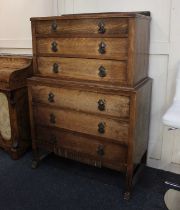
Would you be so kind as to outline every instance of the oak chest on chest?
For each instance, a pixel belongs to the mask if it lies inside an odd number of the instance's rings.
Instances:
[[[28,84],[32,131],[34,156],[33,167],[35,167],[41,158],[40,155],[42,149],[64,157],[100,167],[102,166],[121,171],[126,173],[126,183],[125,198],[129,198],[134,172],[135,170],[145,157],[147,149],[149,124],[150,100],[151,96],[151,81],[148,77],[149,26],[150,19],[148,11],[140,13],[109,13],[95,14],[67,15],[56,17],[32,18],[33,51],[34,63],[34,77],[28,80]]]

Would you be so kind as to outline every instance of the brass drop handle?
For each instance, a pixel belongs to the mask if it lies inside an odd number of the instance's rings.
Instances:
[[[58,46],[57,48],[58,45],[54,40],[51,44],[51,49],[53,52],[57,52],[58,50]]]
[[[102,41],[99,45],[99,49],[98,50],[100,54],[105,54],[106,52],[106,44],[103,42]]]
[[[56,118],[54,114],[52,112],[50,115],[50,122],[51,124],[55,124],[56,122]]]
[[[58,26],[56,20],[54,20],[51,25],[52,32],[53,30],[55,32],[56,31]]]
[[[48,95],[48,100],[51,104],[52,102],[53,104],[54,100],[55,95],[54,94],[50,92]]]
[[[103,157],[105,153],[104,150],[104,146],[103,145],[99,145],[97,149],[97,154],[102,157],[102,155]]]
[[[98,108],[100,111],[104,111],[105,109],[105,100],[101,99],[99,99],[98,104]]]
[[[58,73],[59,71],[59,65],[56,63],[54,63],[53,66],[53,71],[54,73]]]
[[[99,69],[99,74],[98,72],[99,77],[106,77],[106,74],[107,76],[106,70],[104,66],[100,66]]]
[[[103,34],[106,32],[105,25],[103,21],[100,21],[98,25],[98,33]]]
[[[105,123],[104,122],[100,122],[98,125],[98,131],[100,134],[104,134],[105,132]]]

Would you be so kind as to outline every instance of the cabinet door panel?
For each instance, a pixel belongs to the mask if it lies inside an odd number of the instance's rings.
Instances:
[[[0,93],[0,135],[3,139],[4,140],[9,141],[11,138],[11,130],[10,121],[9,110],[8,101],[6,95],[2,93]]]

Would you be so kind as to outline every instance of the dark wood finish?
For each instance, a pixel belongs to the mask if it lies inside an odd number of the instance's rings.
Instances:
[[[128,73],[128,80],[129,84],[133,84],[134,85],[136,84],[148,76],[149,47],[150,31],[150,24],[144,19],[130,19],[129,22],[129,42],[128,55],[129,55],[127,71]]]
[[[68,132],[63,130],[55,129],[50,127],[46,127],[38,126],[37,129],[37,143],[40,148],[48,150],[53,151],[57,154],[64,157],[76,160],[100,167],[103,166],[108,166],[113,169],[119,170],[120,171],[124,171],[126,166],[127,154],[127,147],[114,143],[110,143],[110,142],[97,139],[94,136],[84,135],[78,133]]]
[[[31,123],[32,144],[34,156],[33,167],[36,167],[41,159],[41,151],[53,152],[58,155],[85,163],[100,167],[104,166],[113,169],[126,173],[126,181],[124,198],[129,199],[132,186],[138,173],[141,163],[144,163],[145,157],[147,153],[151,94],[151,87],[152,83],[148,76],[149,25],[151,13],[147,12],[131,13],[111,13],[91,14],[65,15],[57,17],[31,18],[32,24],[34,67],[34,77],[28,80],[28,85]]]
[[[142,82],[138,89],[137,88],[136,92],[132,92],[132,99],[130,105],[130,119],[129,129],[128,148],[127,169],[126,178],[126,182],[125,199],[129,199],[131,191],[132,191],[133,181],[134,176],[136,176],[136,170],[142,162],[144,165],[144,157],[147,152],[147,148],[148,146],[147,144],[149,136],[149,130],[150,114],[151,98],[151,94],[152,80],[150,79],[144,83]]]
[[[20,158],[23,153],[30,147],[31,143],[30,125],[28,99],[28,91],[26,85],[26,78],[32,76],[32,58],[25,56],[0,56],[0,94],[3,94],[6,98],[8,102],[8,108],[10,124],[10,129],[11,131],[10,135],[10,139],[5,139],[0,131],[0,147],[9,153],[14,160]]]
[[[136,132],[134,134],[134,149],[133,158],[134,164],[139,164],[141,160],[147,149],[148,145],[148,143],[149,133],[147,132],[149,127],[150,120],[150,116],[151,98],[151,82],[149,81],[146,85],[142,86],[137,92],[135,100],[136,100],[136,106],[134,110],[135,112],[135,116],[134,117],[136,120],[134,123]],[[137,118],[140,121],[138,122],[137,122]],[[141,140],[142,138],[143,140],[143,141]]]

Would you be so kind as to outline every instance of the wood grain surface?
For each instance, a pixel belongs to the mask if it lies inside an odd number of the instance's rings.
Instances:
[[[100,163],[100,166],[107,166],[110,168],[115,169],[120,171],[125,170],[127,157],[127,147],[117,144],[111,143],[97,139],[93,136],[86,136],[76,133],[68,132],[58,129],[53,129],[50,127],[45,127],[39,126],[37,136],[37,142],[40,148],[44,148],[47,150],[51,147],[53,148],[54,152],[64,157],[83,162],[85,161],[90,164],[92,163],[96,166]],[[102,148],[102,155],[98,152]]]
[[[1,55],[0,58],[0,147],[9,153],[13,159],[17,159],[21,157],[24,152],[29,148],[31,143],[30,124],[29,116],[28,97],[26,83],[26,78],[32,76],[32,59],[30,56],[18,55],[20,56],[10,55]]]
[[[150,105],[151,103],[151,81],[148,77],[149,43],[150,25],[150,12],[143,11],[141,12],[111,13],[64,15],[57,17],[47,17],[31,18],[32,24],[34,65],[34,77],[28,80],[31,122],[33,141],[33,148],[35,164],[38,164],[41,159],[39,151],[41,148],[61,156],[100,167],[103,166],[126,173],[124,198],[129,200],[133,184],[139,171],[139,166],[146,162],[147,147],[148,143]]]
[[[56,35],[60,36],[81,37],[121,37],[125,36],[126,37],[128,33],[128,19],[116,18],[110,18],[108,19],[87,19],[79,20],[81,19],[67,20],[69,19],[63,20],[58,20],[54,19],[47,21],[37,21],[36,24],[36,34],[47,35],[47,34],[51,36]],[[103,24],[103,27],[105,30],[104,34],[99,32],[100,24]],[[52,25],[55,23],[57,25],[55,30],[52,29]]]
[[[45,55],[49,54],[49,56],[71,57],[88,58],[108,59],[121,60],[127,60],[128,52],[128,42],[127,38],[95,38],[97,39],[91,38],[37,38],[37,53],[41,55]],[[100,54],[99,49],[99,45],[103,42],[106,46],[106,51],[104,54]],[[53,42],[56,43],[57,47],[57,51],[55,53],[52,49],[52,46]]]
[[[50,107],[54,107],[68,109],[90,113],[113,116],[124,119],[128,119],[129,117],[129,108],[130,98],[127,96],[125,96],[96,93],[88,91],[79,90],[63,88],[56,88],[45,86],[33,86],[32,89],[32,98],[33,102],[38,103],[46,104],[52,106]],[[104,102],[104,110],[101,111],[101,109],[102,105],[97,102],[102,101]]]
[[[103,116],[99,117],[99,116],[78,112],[67,110],[66,110],[51,108],[44,106],[43,106],[38,105],[34,107],[34,114],[35,124],[38,125],[50,126],[79,132],[107,138],[113,139],[124,142],[127,139],[128,135],[128,123],[113,119],[109,119]],[[100,123],[104,123],[105,127],[105,132],[103,133],[99,133],[98,128],[98,124]],[[52,117],[54,118],[54,123],[50,122]]]
[[[50,57],[38,57],[37,60],[37,64],[38,68],[36,72],[38,76],[48,77],[57,78],[55,79],[61,78],[67,79],[83,80],[94,81],[104,83],[111,83],[119,85],[126,85],[127,83],[127,62],[125,61],[121,61],[93,59],[72,58]],[[99,76],[100,70],[99,70],[102,65],[104,67],[106,72],[106,76],[102,77]],[[58,72],[54,73],[53,68],[54,63],[58,65]]]

